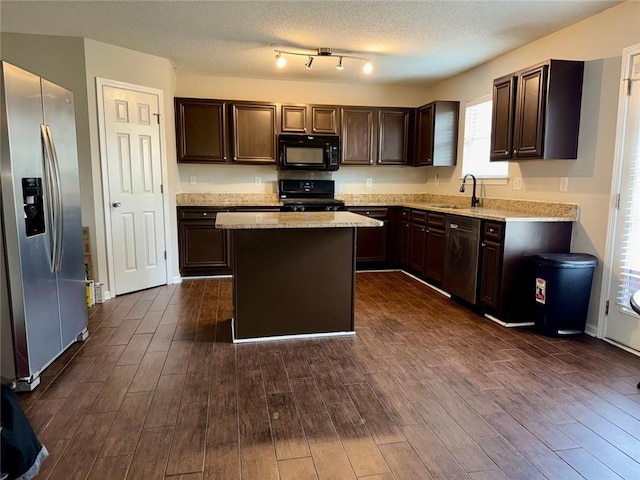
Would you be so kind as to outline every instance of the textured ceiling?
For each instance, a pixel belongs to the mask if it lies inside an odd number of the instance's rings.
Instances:
[[[179,72],[205,75],[319,81],[408,85],[428,85],[469,69],[493,58],[604,10],[620,2],[616,1],[343,1],[83,1],[2,1],[0,5],[0,27],[2,32],[79,36],[167,58]],[[336,59],[317,58],[311,70],[304,69],[305,57],[291,57],[283,70],[275,66],[275,48],[297,51],[329,46],[335,52],[349,52],[371,58],[375,71],[368,77],[360,71],[361,63],[346,62],[342,72],[335,69]]]

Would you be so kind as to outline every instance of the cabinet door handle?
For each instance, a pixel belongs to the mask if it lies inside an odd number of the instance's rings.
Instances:
[[[429,233],[429,229],[426,229],[426,233]]]
[[[513,151],[514,156],[516,153],[517,155],[517,151],[515,148]]]
[[[507,154],[507,156],[509,152],[508,151],[507,149],[505,152],[504,150],[504,154]]]
[[[489,228],[489,232],[494,233],[495,230],[493,228]]]
[[[482,248],[485,248],[486,247],[486,243],[482,242],[481,245]]]
[[[203,216],[207,216],[207,212],[203,212],[202,214]]]

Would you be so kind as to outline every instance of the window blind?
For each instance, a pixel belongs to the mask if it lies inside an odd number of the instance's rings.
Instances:
[[[623,181],[619,211],[619,231],[621,236],[619,282],[616,302],[626,311],[630,312],[629,303],[630,296],[640,289],[640,95],[636,94],[630,106],[630,114],[631,124],[627,134],[627,149],[630,166],[628,173]],[[636,82],[633,88],[640,88],[640,82]],[[640,81],[640,71],[638,77]]]
[[[492,100],[490,95],[467,103],[465,110],[464,145],[463,150],[463,175],[470,173],[478,177],[506,177],[508,173],[508,162],[490,162],[491,125],[492,113]]]

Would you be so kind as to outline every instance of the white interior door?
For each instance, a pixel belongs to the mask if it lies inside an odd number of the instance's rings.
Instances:
[[[167,283],[162,181],[159,114],[159,98],[156,94],[102,85],[104,128],[108,175],[108,199],[110,207],[111,239],[115,287],[111,286],[118,295]]]
[[[618,123],[620,174],[619,201],[614,240],[614,247],[609,294],[609,311],[606,322],[605,337],[631,348],[640,351],[640,317],[632,311],[629,305],[629,298],[635,291],[640,289],[640,45],[625,53],[622,60],[628,62],[623,67],[624,94],[620,101],[621,107],[624,111]]]

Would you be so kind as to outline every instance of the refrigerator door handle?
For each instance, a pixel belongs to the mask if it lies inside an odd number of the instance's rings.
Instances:
[[[55,175],[56,193],[56,197],[57,225],[56,229],[57,239],[57,248],[54,266],[56,271],[60,271],[62,264],[64,237],[64,227],[63,204],[59,164],[55,147],[55,143],[51,129],[48,124],[46,128],[52,155],[51,157]]]
[[[43,142],[45,157],[45,178],[47,198],[47,211],[49,215],[49,224],[48,233],[50,248],[50,268],[52,272],[56,271],[56,267],[57,241],[58,237],[57,232],[57,217],[55,201],[56,196],[54,191],[56,187],[55,184],[51,148],[49,138],[45,124],[41,124],[41,134]]]

